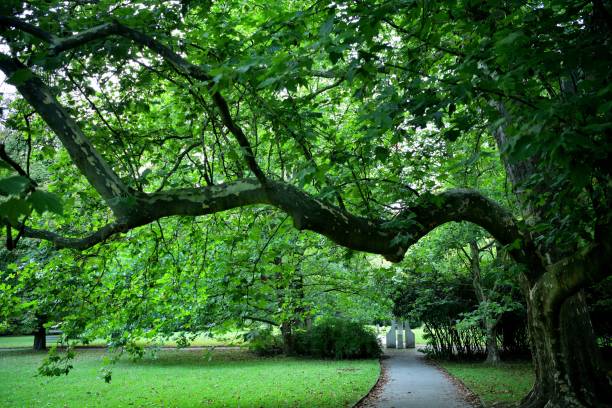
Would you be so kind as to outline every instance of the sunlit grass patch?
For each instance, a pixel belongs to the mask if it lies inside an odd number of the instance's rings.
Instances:
[[[198,333],[190,343],[190,346],[195,347],[237,346],[241,346],[245,344],[244,339],[243,332],[234,331],[226,333],[212,335],[205,333]],[[33,345],[33,335],[27,335],[25,336],[0,336],[0,349],[5,348],[31,348]],[[148,340],[144,339],[136,341],[136,345],[149,346],[154,345],[166,347],[175,347],[177,344],[178,334],[169,339],[158,339]],[[96,339],[86,345],[82,344],[76,344],[80,347],[106,347],[106,342],[102,339]],[[57,336],[53,336],[54,340],[48,340],[46,345],[51,346],[57,342]]]
[[[100,377],[100,369],[106,352],[102,350],[78,350],[74,369],[69,375],[55,378],[36,377],[36,368],[45,354],[22,351],[0,351],[0,407],[40,406],[61,407],[169,406],[180,407],[213,406],[310,406],[328,407],[351,406],[369,391],[378,378],[380,365],[377,360],[338,361],[288,358],[258,358],[243,350],[227,351],[189,350],[164,350],[134,362],[124,357],[113,367],[112,380],[108,385]]]

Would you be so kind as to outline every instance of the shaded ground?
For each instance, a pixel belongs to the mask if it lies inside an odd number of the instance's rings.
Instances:
[[[426,362],[423,354],[418,352],[414,349],[386,349],[385,354],[389,357],[382,360],[383,368],[386,374],[386,381],[379,390],[361,403],[358,407],[397,408],[403,407],[418,408],[473,408],[472,404],[467,401],[466,396],[445,374],[436,367]]]
[[[531,361],[507,361],[495,366],[486,365],[480,362],[473,363],[440,361],[439,364],[453,376],[461,380],[470,390],[479,395],[485,406],[511,406],[521,400],[531,389],[535,380],[535,375]]]

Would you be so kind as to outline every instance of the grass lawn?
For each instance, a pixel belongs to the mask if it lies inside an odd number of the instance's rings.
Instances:
[[[112,382],[108,385],[98,376],[106,351],[78,349],[73,371],[67,376],[52,378],[36,377],[36,368],[45,354],[26,351],[0,351],[0,407],[106,407],[129,406],[139,407],[162,406],[166,407],[227,406],[258,407],[280,406],[329,407],[351,406],[370,390],[380,374],[378,360],[333,361],[287,358],[258,358],[243,350],[214,351],[209,361],[206,350],[162,350],[156,357],[148,356],[139,361],[121,360],[113,367]]]
[[[427,344],[427,342],[423,337],[423,327],[418,327],[420,328],[412,329],[415,335],[415,344],[419,345],[423,345]]]
[[[211,337],[205,334],[199,334],[191,344],[191,346],[205,347],[220,346],[239,346],[244,344],[242,336],[242,332],[230,332],[228,333]],[[33,336],[0,336],[0,349],[5,348],[31,348],[33,345]],[[96,340],[87,345],[91,347],[103,347],[107,345],[104,340]],[[176,342],[171,339],[163,342],[161,345],[171,347],[176,346]],[[144,341],[136,343],[144,345],[150,345],[152,343]],[[48,341],[48,346],[52,345],[57,341]]]
[[[439,364],[455,377],[461,380],[471,391],[480,396],[480,397],[487,407],[493,403],[512,403],[520,401],[530,390],[535,380],[535,376],[533,370],[531,362],[509,362],[503,363],[498,366],[487,366],[481,363],[471,363],[439,362]]]

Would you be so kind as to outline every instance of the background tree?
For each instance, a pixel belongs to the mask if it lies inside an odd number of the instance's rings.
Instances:
[[[516,273],[509,268],[500,271],[499,261],[493,249],[484,255],[477,251],[478,261],[474,262],[471,251],[474,241],[467,244],[457,239],[473,238],[481,232],[466,224],[450,224],[436,230],[411,248],[404,263],[405,267],[395,278],[394,289],[394,314],[410,319],[414,323],[423,322],[425,336],[434,356],[450,359],[473,359],[486,355],[486,362],[495,364],[499,361],[501,353],[515,357],[528,352],[528,344],[520,337],[521,328],[526,329],[525,307]],[[473,269],[476,262],[479,270]]]

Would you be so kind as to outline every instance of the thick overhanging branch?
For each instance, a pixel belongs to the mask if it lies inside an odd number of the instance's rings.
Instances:
[[[612,260],[612,234],[610,234],[610,229],[606,229],[606,236],[599,237],[596,243],[590,245],[579,251],[571,257],[563,259],[556,263],[547,267],[542,279],[541,285],[547,288],[547,293],[545,305],[547,311],[553,313],[559,310],[565,300],[582,289],[599,282],[610,275],[610,264]]]
[[[509,244],[521,239],[519,231],[509,213],[499,205],[473,190],[450,190],[435,196],[435,200],[424,200],[399,216],[410,220],[398,223],[380,219],[369,219],[354,215],[335,206],[320,200],[287,183],[269,181],[264,187],[257,179],[243,179],[230,183],[198,188],[174,190],[152,193],[136,193],[129,218],[120,223],[112,224],[85,238],[65,238],[49,232],[26,230],[25,235],[29,237],[49,240],[58,246],[82,249],[90,247],[114,235],[168,216],[200,216],[252,205],[271,205],[283,211],[292,218],[294,226],[300,230],[310,230],[323,235],[342,246],[361,251],[380,254],[390,261],[399,262],[409,247],[434,228],[450,221],[469,221],[484,227],[502,244]],[[524,256],[518,252],[514,255],[518,257]]]
[[[522,240],[516,224],[508,212],[494,202],[471,190],[451,190],[436,196],[431,201],[421,197],[420,204],[404,212],[393,222],[365,218],[353,215],[333,205],[323,202],[288,184],[269,181],[257,164],[253,151],[243,131],[233,120],[227,103],[220,93],[214,90],[212,79],[203,68],[190,63],[154,38],[116,22],[106,23],[66,38],[59,38],[15,18],[0,19],[0,26],[23,30],[49,43],[52,53],[60,53],[111,36],[120,36],[149,49],[174,67],[181,75],[206,82],[212,91],[213,100],[219,111],[224,124],[240,144],[248,164],[257,179],[246,179],[227,184],[195,189],[164,191],[148,194],[128,190],[84,136],[81,131],[53,97],[45,85],[34,75],[18,86],[20,92],[58,135],[81,171],[108,202],[118,216],[118,222],[110,225],[85,238],[65,238],[51,232],[26,230],[26,236],[50,240],[60,247],[87,248],[119,232],[124,232],[167,216],[182,215],[199,216],[250,205],[265,204],[275,206],[291,216],[297,229],[315,231],[348,248],[384,255],[390,261],[401,261],[408,247],[437,226],[450,221],[470,221],[485,228],[502,244],[510,244]],[[26,67],[17,60],[5,56],[0,59],[0,66],[8,76]],[[525,258],[525,253],[514,249],[513,254],[516,259]]]
[[[34,36],[48,43],[54,44],[58,39],[57,37],[35,26],[16,18],[8,16],[4,16],[0,15],[0,27],[11,27],[27,33]]]
[[[66,237],[50,231],[34,229],[27,227],[23,229],[23,235],[26,237],[44,240],[52,242],[57,248],[70,248],[80,250],[88,249],[96,245],[121,232],[127,232],[131,227],[126,223],[110,223],[90,235],[80,238]]]
[[[0,68],[9,78],[18,72],[26,72],[26,79],[16,84],[17,89],[59,138],[77,167],[90,183],[107,202],[117,216],[122,217],[120,207],[116,205],[116,198],[129,195],[128,188],[119,178],[86,137],[75,121],[60,104],[49,89],[35,74],[19,61],[0,53]]]

